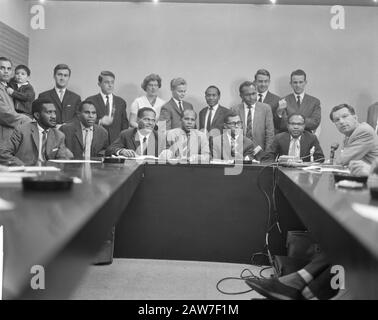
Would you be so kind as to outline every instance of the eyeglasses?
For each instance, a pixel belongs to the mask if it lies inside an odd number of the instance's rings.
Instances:
[[[244,123],[242,121],[238,121],[236,122],[227,122],[228,125],[233,126],[240,126]]]

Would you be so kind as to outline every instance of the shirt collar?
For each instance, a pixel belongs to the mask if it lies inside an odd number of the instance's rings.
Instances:
[[[80,121],[80,125],[83,132],[84,130],[89,129],[91,131],[93,131],[93,126],[87,127],[89,128],[85,127]]]
[[[179,105],[179,100],[176,99],[172,97],[172,98],[176,104],[178,107]],[[181,102],[182,102],[182,101],[181,100]]]
[[[303,101],[305,93],[305,91],[304,91],[300,94],[299,94],[301,102]],[[297,95],[294,91],[293,93],[295,97],[295,100],[297,100],[298,93]]]
[[[112,93],[107,95],[105,94],[101,91],[100,92],[100,93],[104,101],[106,101],[106,96],[110,97],[109,98],[109,100],[112,98],[113,94]]]
[[[217,105],[213,106],[212,110],[215,111],[216,111],[219,106],[219,104],[215,104]],[[210,106],[208,106],[208,109],[210,109]]]
[[[295,140],[295,138],[290,135],[290,141]],[[297,138],[300,142],[302,136],[302,135]]]
[[[245,102],[244,104],[243,102],[245,110],[248,110],[248,106]],[[250,107],[253,109],[255,108],[256,102]]]
[[[29,84],[28,80],[27,82],[20,84],[17,83],[18,88],[20,88],[22,86],[28,85]]]
[[[37,121],[37,127],[40,134],[41,132],[41,134],[45,131],[47,132],[51,129],[46,129],[46,130],[41,127],[38,123]]]
[[[61,89],[62,90],[64,95],[65,93],[67,88],[59,88],[55,87],[56,92],[59,97],[59,93]]]
[[[258,101],[260,97],[259,95],[261,94],[262,96],[262,100],[263,102],[268,92],[268,90],[264,91],[266,92],[258,93],[257,95],[258,99],[256,100]]]
[[[138,137],[137,137],[138,139],[136,140],[143,141],[144,137],[148,138],[146,139],[148,140],[152,132],[152,130],[150,133],[145,136],[141,134],[140,130],[137,130]]]

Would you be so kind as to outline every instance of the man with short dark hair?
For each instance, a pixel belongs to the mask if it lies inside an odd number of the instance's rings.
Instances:
[[[96,95],[91,96],[86,99],[92,102],[96,108],[97,114],[98,124],[104,127],[108,131],[109,143],[110,144],[116,140],[122,131],[128,128],[129,124],[126,111],[127,105],[125,100],[120,97],[113,94],[114,91],[115,77],[114,73],[110,71],[102,71],[98,77],[98,85],[100,88],[100,93]]]
[[[48,99],[52,101],[56,109],[56,120],[58,127],[62,124],[68,122],[74,118],[76,111],[76,109],[79,104],[81,100],[80,96],[72,91],[68,90],[67,88],[71,74],[71,70],[68,65],[64,64],[59,64],[54,67],[53,75],[55,82],[55,86],[53,89],[40,93],[38,98]]]
[[[295,159],[309,162],[312,154],[314,161],[324,162],[324,155],[316,136],[308,131],[305,130],[305,117],[300,114],[291,114],[288,119],[287,130],[289,131],[280,133],[275,136],[272,144],[267,151],[267,153],[263,160],[274,161],[278,156],[285,155],[291,156]]]
[[[187,82],[182,78],[175,78],[171,80],[170,86],[172,94],[172,98],[168,102],[162,106],[160,114],[159,122],[165,121],[166,131],[172,129],[181,127],[181,120],[184,110],[189,109],[193,110],[193,105],[183,100],[185,97],[187,89]]]
[[[149,155],[152,156],[158,156],[160,152],[163,148],[158,146],[160,141],[164,142],[166,139],[161,138],[159,142],[157,133],[154,129],[156,121],[156,114],[154,110],[145,106],[144,108],[139,109],[137,114],[138,128],[132,128],[122,131],[117,139],[107,148],[106,153],[107,157],[112,155],[128,157],[145,156]]]
[[[273,117],[274,124],[275,128],[275,132],[278,132],[280,123],[276,118],[276,110],[277,110],[280,98],[278,95],[276,95],[269,91],[269,88],[271,76],[268,70],[264,69],[259,69],[256,73],[254,77],[257,91],[257,101],[262,102],[271,106]]]
[[[97,114],[95,107],[91,101],[85,100],[79,104],[76,117],[70,122],[61,126],[60,129],[65,135],[65,140],[66,146],[70,149],[74,156],[74,159],[81,159],[90,160],[91,157],[100,157],[105,155],[105,151],[109,144],[108,133],[104,128],[96,124]]]
[[[14,103],[12,97],[7,93],[8,83],[10,81],[12,74],[12,62],[8,58],[4,57],[0,57],[0,143],[8,140],[14,129],[23,123],[32,121],[27,115],[20,114],[15,111]]]
[[[332,108],[330,114],[330,118],[340,133],[344,134],[345,137],[341,151],[338,157],[336,158],[336,162],[343,165],[348,165],[351,160],[362,160],[370,165],[378,156],[378,137],[373,128],[365,122],[359,123],[353,107],[347,104],[341,104]]]
[[[279,101],[279,105],[276,111],[276,123],[279,124],[279,131],[286,131],[288,118],[292,113],[299,113],[305,116],[306,120],[305,129],[314,133],[321,121],[321,113],[320,100],[305,93],[305,88],[307,84],[307,78],[306,74],[303,70],[299,69],[292,72],[290,78],[290,84],[294,92]]]
[[[10,165],[33,165],[53,159],[72,159],[73,155],[66,147],[64,142],[65,138],[64,134],[56,128],[56,110],[52,101],[47,99],[38,99],[33,102],[32,107],[33,115],[36,121],[23,124],[14,130],[9,140],[3,142],[0,146],[0,162]]]
[[[272,114],[271,108],[268,104],[262,103],[257,101],[257,92],[256,85],[250,81],[244,81],[239,87],[239,91],[242,103],[232,108],[232,111],[238,114],[243,122],[244,134],[247,138],[254,140],[264,151],[270,146],[273,141],[274,133],[273,115]]]

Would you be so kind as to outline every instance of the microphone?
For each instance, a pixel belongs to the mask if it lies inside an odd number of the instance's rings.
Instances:
[[[335,152],[338,148],[339,147],[339,143],[335,142],[334,143],[333,142],[331,146],[330,157],[330,163],[332,166],[334,162]]]

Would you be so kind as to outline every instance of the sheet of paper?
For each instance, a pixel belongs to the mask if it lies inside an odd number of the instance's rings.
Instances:
[[[0,199],[0,211],[11,210],[14,208],[14,203],[1,198]]]
[[[35,173],[29,172],[0,172],[0,184],[17,183],[21,183],[23,177],[35,177],[36,175]]]
[[[352,205],[352,209],[360,215],[368,219],[378,222],[378,208],[377,206],[365,205],[366,204],[353,203]]]
[[[102,163],[102,161],[96,160],[67,160],[61,159],[63,160],[49,160],[49,162],[60,163]]]
[[[332,172],[339,173],[350,174],[350,170],[348,169],[340,169],[336,168],[324,167],[312,165],[309,166],[301,168],[303,169],[301,170],[309,171],[326,172]]]
[[[3,226],[0,226],[0,300],[2,300],[3,282]]]
[[[44,166],[46,167],[40,166],[15,166],[13,167],[7,167],[7,170],[1,170],[0,173],[7,172],[24,172],[22,171],[29,172],[48,172],[61,171],[61,169],[56,167],[50,166]]]

